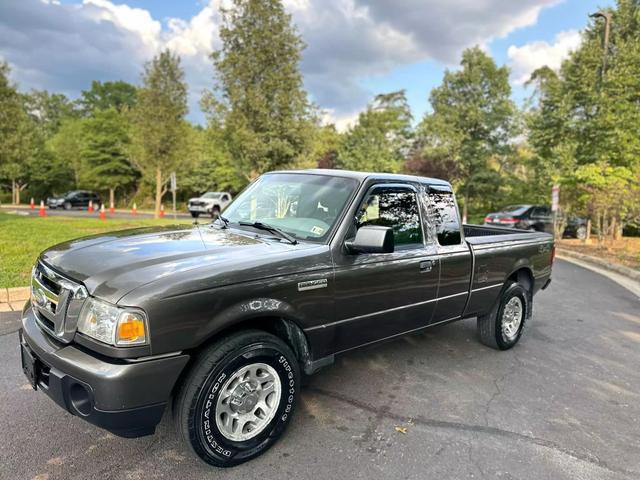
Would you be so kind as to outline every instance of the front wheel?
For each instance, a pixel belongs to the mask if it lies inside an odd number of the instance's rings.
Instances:
[[[199,216],[199,212],[196,212],[192,211],[190,212],[192,217],[197,219]]]
[[[174,404],[174,417],[178,431],[194,453],[204,461],[218,467],[230,467],[247,461],[263,453],[274,444],[284,432],[291,418],[300,386],[300,375],[298,363],[291,349],[279,338],[264,332],[252,330],[238,333],[220,340],[201,353],[181,386]]]
[[[484,344],[490,347],[501,350],[506,350],[512,348],[519,340],[522,334],[529,309],[529,292],[521,285],[515,282],[510,284],[503,290],[498,304],[486,315],[478,317],[477,322],[477,328],[480,340]]]
[[[214,206],[211,211],[211,217],[213,220],[217,219],[220,215],[221,211],[219,207],[218,206]]]
[[[73,207],[72,206],[70,202],[65,202],[63,205],[63,209],[68,211],[69,210]]]

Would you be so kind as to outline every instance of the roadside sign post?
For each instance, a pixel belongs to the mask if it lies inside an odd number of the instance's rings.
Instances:
[[[172,193],[173,207],[173,211],[174,221],[176,218],[176,195],[177,185],[176,172],[171,172],[170,177],[170,188]]]
[[[557,223],[557,215],[559,204],[559,196],[560,188],[558,184],[554,184],[552,188],[551,203],[551,207],[553,219],[553,225],[554,239],[557,235],[558,228]]]

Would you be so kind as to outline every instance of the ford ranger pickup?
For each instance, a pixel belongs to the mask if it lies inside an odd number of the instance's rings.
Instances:
[[[33,388],[41,390],[66,411],[122,437],[135,437],[153,434],[166,409],[172,415],[179,435],[198,457],[213,466],[230,467],[260,455],[276,442],[292,419],[303,378],[332,363],[336,357],[354,349],[460,319],[476,317],[479,341],[501,351],[516,346],[532,313],[533,295],[550,284],[554,249],[552,235],[492,226],[462,225],[451,185],[447,181],[411,176],[327,170],[269,172],[252,183],[211,224],[142,228],[82,238],[51,247],[40,255],[31,276],[31,298],[24,307],[20,335],[22,367]]]

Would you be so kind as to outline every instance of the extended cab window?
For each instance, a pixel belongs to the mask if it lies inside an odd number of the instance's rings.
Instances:
[[[443,246],[452,245],[457,245],[461,243],[460,223],[457,209],[454,198],[453,193],[444,189],[441,190],[432,186],[429,190],[429,197],[431,209],[429,216],[429,220],[434,224],[439,244]]]
[[[411,245],[422,244],[422,231],[418,206],[415,192],[409,188],[393,186],[379,186],[373,188],[368,194],[358,212],[357,219],[357,228],[367,225],[387,226],[392,228],[394,233],[394,240],[396,247]]]

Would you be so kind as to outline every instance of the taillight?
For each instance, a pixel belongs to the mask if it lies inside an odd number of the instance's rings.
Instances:
[[[510,224],[514,224],[518,222],[519,221],[515,218],[511,217],[505,217],[500,220],[501,223]]]
[[[485,217],[484,222],[487,223],[491,223],[492,218],[490,216],[486,216],[488,217]]]

